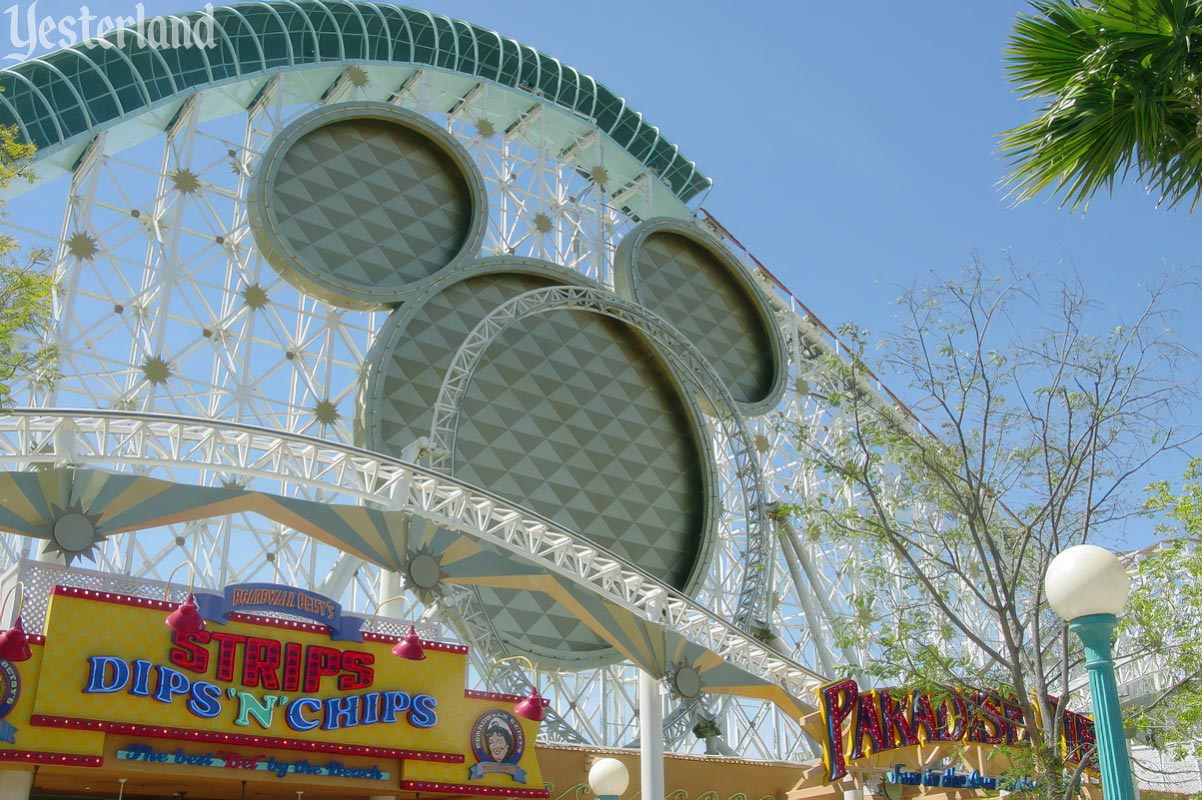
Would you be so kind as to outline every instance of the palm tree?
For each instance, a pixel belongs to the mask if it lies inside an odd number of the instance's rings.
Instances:
[[[1202,197],[1202,0],[1032,0],[1033,11],[1017,15],[1006,55],[1010,76],[1022,97],[1043,99],[1043,106],[1034,120],[1002,133],[1000,145],[1010,160],[1006,183],[1020,202],[1050,188],[1062,197],[1062,205],[1082,209],[1103,186],[1108,191],[1130,176],[1169,207],[1187,200],[1192,211]]]

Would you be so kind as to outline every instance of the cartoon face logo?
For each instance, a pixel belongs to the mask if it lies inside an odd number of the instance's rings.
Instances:
[[[512,737],[508,729],[495,725],[486,731],[487,749],[493,761],[500,762],[507,761],[513,750]]]
[[[525,772],[517,766],[525,750],[524,734],[518,721],[512,714],[502,711],[490,711],[478,718],[472,729],[471,738],[472,749],[478,763],[471,768],[468,778],[476,780],[490,774],[508,774],[515,782],[525,783]]]
[[[561,264],[482,249],[494,201],[471,154],[452,136],[417,114],[383,103],[330,104],[300,118],[274,140],[257,168],[250,196],[250,227],[264,259],[291,284],[338,307],[389,310],[360,374],[357,443],[371,450],[418,461],[552,519],[687,594],[699,592],[708,574],[722,512],[715,442],[720,440],[740,461],[754,466],[756,446],[742,420],[775,409],[788,379],[786,347],[770,301],[749,272],[713,233],[695,221],[666,216],[643,219],[616,245],[608,278],[597,281]],[[408,541],[407,560],[429,554],[438,559],[430,593],[443,575],[506,576],[494,586],[480,579],[473,593],[507,651],[567,669],[594,667],[621,660],[623,655],[578,614],[587,597],[565,606],[554,592],[514,587],[513,578],[530,566],[485,547],[467,556],[453,547],[455,532],[433,526]],[[530,210],[528,221],[538,236],[553,236],[554,215]]]

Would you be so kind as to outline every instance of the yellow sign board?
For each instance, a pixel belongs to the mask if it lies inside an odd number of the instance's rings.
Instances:
[[[373,784],[381,795],[396,790],[546,798],[533,747],[539,724],[512,714],[517,697],[466,691],[466,647],[423,641],[425,660],[409,660],[392,655],[395,638],[365,632],[362,641],[333,641],[326,626],[236,613],[193,634],[174,631],[164,623],[173,604],[78,588],[56,587],[50,602],[44,646],[34,646],[34,659],[15,665],[26,688],[7,720],[23,726],[14,743],[21,750],[72,753],[147,770],[176,769],[254,771],[261,777]]]

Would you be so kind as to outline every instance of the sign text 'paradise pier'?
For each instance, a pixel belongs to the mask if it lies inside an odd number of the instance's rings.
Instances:
[[[848,679],[825,685],[818,690],[820,708],[825,730],[823,747],[828,783],[846,776],[848,763],[896,749],[944,743],[970,743],[984,745],[1015,744],[1027,740],[1027,729],[1022,708],[994,693],[978,691],[954,691],[938,695],[893,688],[862,692],[854,680]],[[1093,722],[1082,715],[1065,711],[1064,741],[1068,761],[1075,763],[1094,741]]]

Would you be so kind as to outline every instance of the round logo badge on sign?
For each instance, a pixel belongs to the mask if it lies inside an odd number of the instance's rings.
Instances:
[[[9,661],[0,659],[0,719],[6,717],[12,710],[19,700],[21,683],[19,674],[15,664]]]
[[[526,783],[526,774],[517,764],[521,759],[525,749],[525,738],[520,723],[514,715],[498,710],[488,712],[480,716],[473,726],[471,734],[472,751],[478,763],[469,770],[469,779],[477,780],[491,774],[505,774],[518,783]]]

